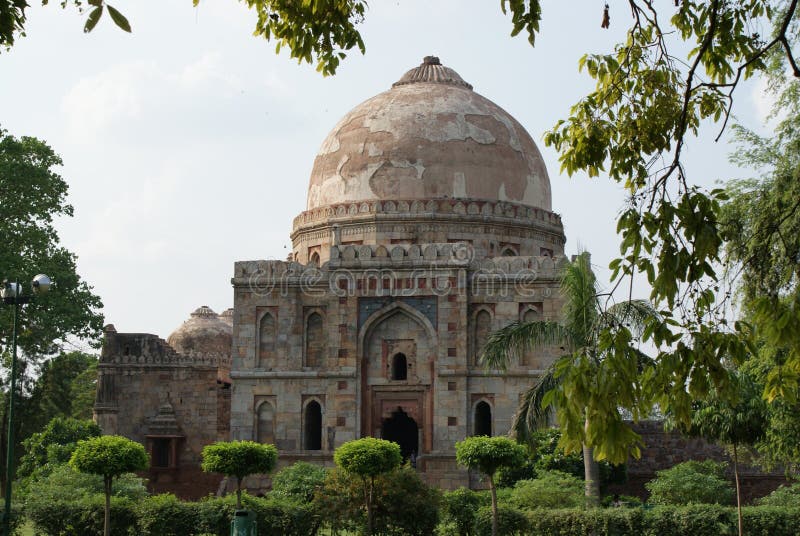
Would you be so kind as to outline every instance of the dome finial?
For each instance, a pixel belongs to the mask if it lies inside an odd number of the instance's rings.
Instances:
[[[422,64],[406,72],[400,80],[393,84],[393,87],[409,84],[422,83],[432,83],[456,86],[472,90],[472,86],[466,82],[452,69],[442,65],[438,56],[425,56]]]

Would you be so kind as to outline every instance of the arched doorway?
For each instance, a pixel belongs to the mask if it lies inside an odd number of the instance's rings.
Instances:
[[[492,427],[491,408],[488,403],[484,401],[480,401],[475,407],[474,414],[474,435],[479,436],[492,436]]]
[[[382,421],[382,433],[383,439],[397,443],[400,447],[403,459],[409,459],[412,453],[419,454],[418,435],[418,427],[416,421],[412,418],[399,406],[396,411],[392,412],[391,417]]]
[[[322,422],[321,407],[318,402],[313,400],[306,405],[304,420],[304,450],[321,450],[322,446]]]

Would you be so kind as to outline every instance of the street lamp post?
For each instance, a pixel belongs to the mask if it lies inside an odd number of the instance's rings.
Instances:
[[[23,294],[21,284],[17,282],[9,282],[5,281],[0,292],[4,304],[13,305],[12,342],[12,361],[10,379],[7,444],[6,470],[5,503],[2,521],[4,536],[11,536],[11,510],[13,467],[14,463],[14,429],[13,424],[15,393],[16,389],[17,339],[18,316],[20,305],[30,302],[31,296]],[[33,278],[31,285],[34,294],[43,294],[49,290],[51,283],[50,278],[42,273]]]

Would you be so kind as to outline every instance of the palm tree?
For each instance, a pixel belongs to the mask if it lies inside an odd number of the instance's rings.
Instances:
[[[564,266],[561,281],[561,293],[565,300],[560,322],[550,321],[515,322],[493,333],[482,350],[481,360],[486,367],[505,369],[513,358],[528,350],[545,347],[558,347],[563,353],[524,395],[512,425],[512,433],[520,441],[529,442],[534,431],[548,425],[551,405],[561,406],[560,401],[552,400],[545,401],[545,395],[558,389],[569,368],[579,366],[594,372],[606,356],[599,348],[599,338],[607,331],[621,328],[636,336],[640,335],[649,320],[658,318],[658,314],[646,300],[632,300],[619,303],[603,309],[595,275],[591,269],[589,252],[583,252]],[[592,449],[584,438],[582,445],[585,470],[586,494],[589,504],[599,504],[599,468]],[[646,365],[650,359],[630,345],[626,345],[624,355],[632,361],[634,371]],[[584,425],[581,436],[586,438],[590,430],[590,418],[585,407],[581,407]],[[588,380],[602,381],[593,374],[589,374]]]

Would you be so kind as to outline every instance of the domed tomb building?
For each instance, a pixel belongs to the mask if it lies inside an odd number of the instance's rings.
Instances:
[[[478,93],[453,70],[428,56],[421,65],[404,74],[390,89],[358,105],[339,122],[323,142],[311,172],[306,210],[295,217],[292,235],[293,251],[289,261],[245,261],[235,263],[233,327],[231,437],[277,444],[281,465],[301,460],[331,463],[334,449],[346,441],[370,435],[396,441],[428,481],[446,487],[469,485],[468,473],[455,464],[454,443],[470,435],[506,435],[522,394],[539,376],[556,355],[544,349],[517,356],[507,371],[487,370],[478,362],[478,353],[491,332],[512,322],[556,318],[561,307],[557,274],[563,261],[565,237],[560,217],[552,212],[550,184],[542,157],[530,135],[509,113]]]
[[[121,435],[142,443],[150,454],[150,466],[145,473],[149,490],[154,493],[171,492],[183,498],[196,499],[218,490],[222,476],[201,472],[200,466],[202,446],[229,438],[231,393],[229,376],[232,329],[224,314],[221,318],[209,306],[202,306],[191,313],[190,317],[165,340],[153,334],[137,333],[119,333],[112,324],[105,327],[103,347],[98,366],[98,382],[93,417],[105,434]]]

